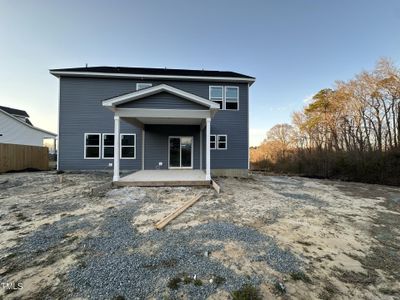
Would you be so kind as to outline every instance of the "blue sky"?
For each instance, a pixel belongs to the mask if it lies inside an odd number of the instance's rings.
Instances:
[[[391,57],[398,65],[400,61],[400,0],[334,0],[218,1],[161,0],[155,1],[0,1],[0,104],[28,110],[33,124],[57,132],[58,79],[48,74],[48,69],[89,65],[136,66],[230,70],[254,76],[258,79],[251,89],[250,129],[252,146],[259,143],[268,129],[277,123],[289,122],[292,112],[304,106],[304,100],[322,88],[331,87],[335,80],[345,80],[364,69],[371,69],[381,56]]]

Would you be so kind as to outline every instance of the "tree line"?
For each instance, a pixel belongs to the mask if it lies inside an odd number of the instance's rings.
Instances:
[[[293,113],[292,118],[292,124],[278,124],[269,130],[264,141],[260,146],[251,149],[251,160],[253,168],[276,172],[294,173],[303,175],[330,178],[338,178],[375,183],[400,184],[400,68],[388,59],[383,58],[378,61],[374,69],[370,71],[364,71],[347,81],[337,81],[332,88],[323,89],[314,95],[310,102],[300,111]]]

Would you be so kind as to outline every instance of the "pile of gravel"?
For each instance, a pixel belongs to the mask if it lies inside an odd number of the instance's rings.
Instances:
[[[237,290],[247,283],[257,285],[264,279],[259,276],[241,276],[231,270],[218,261],[204,254],[223,249],[223,242],[234,241],[241,244],[253,260],[264,261],[271,267],[281,272],[287,272],[298,271],[302,263],[292,254],[279,248],[272,238],[264,235],[252,228],[239,226],[229,223],[220,223],[214,222],[180,230],[152,231],[142,234],[137,232],[131,222],[138,210],[138,203],[132,203],[121,209],[115,209],[108,213],[100,231],[102,236],[93,236],[80,243],[80,250],[86,254],[79,265],[72,269],[67,275],[69,282],[77,293],[73,296],[95,299],[110,299],[117,296],[122,296],[128,299],[141,299],[150,297],[159,298],[170,297],[174,298],[183,293],[189,298],[206,298],[221,288],[228,291]],[[185,274],[191,276],[195,275],[204,283],[200,286],[181,283],[176,291],[167,287],[169,280],[175,277],[181,277]],[[156,251],[148,251],[138,248],[147,243],[156,246]],[[225,279],[219,286],[208,281],[216,276]],[[215,242],[206,244],[211,240]]]

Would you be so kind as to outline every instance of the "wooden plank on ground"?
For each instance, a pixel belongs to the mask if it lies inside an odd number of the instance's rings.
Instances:
[[[201,194],[194,197],[194,198],[188,201],[183,205],[167,216],[155,224],[155,227],[160,230],[161,229],[162,229],[171,221],[177,217],[187,209],[199,200],[203,195]]]
[[[219,195],[220,193],[220,187],[213,179],[212,181],[212,186]]]

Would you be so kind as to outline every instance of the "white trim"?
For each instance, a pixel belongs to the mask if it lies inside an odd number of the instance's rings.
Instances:
[[[172,109],[157,109],[135,108],[114,108],[115,115],[122,117],[141,118],[173,118],[200,119],[210,117],[211,114],[209,110],[194,110]]]
[[[224,91],[224,96],[225,110],[235,111],[239,111],[239,93],[240,91],[238,86],[225,86]],[[237,100],[235,101],[228,101],[226,96],[226,92],[227,88],[235,88],[237,91]],[[226,108],[226,102],[235,103],[237,103],[237,109],[230,109]]]
[[[176,88],[170,86],[165,84],[161,84],[156,86],[151,87],[115,97],[102,101],[102,105],[109,107],[114,107],[121,104],[139,99],[155,94],[162,92],[168,92],[175,95],[207,107],[211,109],[218,109],[219,105],[209,100]]]
[[[58,87],[58,109],[57,107],[58,113],[57,127],[58,137],[57,135],[58,141],[58,147],[56,151],[57,163],[57,171],[60,171],[60,141],[59,137],[60,129],[60,116],[61,98],[61,84],[59,84]]]
[[[136,83],[136,88],[137,92],[139,90],[145,89],[149,87],[152,87],[152,83],[149,83],[140,82]],[[139,88],[138,89],[138,85],[145,85],[145,87]]]
[[[194,143],[194,137],[192,136],[169,136],[168,139],[168,169],[193,169],[193,165]],[[191,138],[191,166],[189,167],[182,167],[182,148],[181,146],[182,144],[180,140],[180,144],[180,167],[171,167],[170,164],[170,139],[173,138],[178,138],[181,140],[183,138]]]
[[[101,150],[102,148],[101,158],[104,159],[113,159],[114,157],[115,156],[109,157],[104,157],[104,147],[108,147],[111,148],[111,146],[114,150],[115,152],[115,145],[109,146],[111,145],[105,145],[104,142],[104,136],[107,135],[111,135],[113,136],[113,140],[115,140],[114,135],[114,133],[102,133],[102,145]]]
[[[210,134],[210,149],[213,150],[217,149],[217,135],[215,134]],[[212,135],[214,138],[214,142],[215,146],[213,147],[211,147],[211,139]]]
[[[62,76],[68,76],[91,77],[98,77],[121,78],[139,78],[143,79],[146,78],[158,79],[156,78],[163,79],[177,79],[188,80],[211,81],[222,81],[241,82],[254,83],[256,78],[232,77],[224,77],[202,76],[194,76],[172,75],[159,75],[137,74],[115,73],[93,72],[66,71],[49,70],[49,73],[57,77]]]
[[[200,147],[200,170],[204,169],[203,168],[203,164],[202,159],[203,154],[202,151],[203,153],[202,145],[203,143],[202,138],[203,140],[202,135],[202,129],[200,126],[199,137],[200,143],[199,141]]]
[[[144,159],[145,143],[145,131],[143,127],[142,130],[142,170],[144,170]]]
[[[119,156],[120,148],[119,146],[120,142],[120,117],[114,115],[114,160],[113,177],[113,181],[118,181],[120,177],[120,154]]]
[[[129,160],[130,160],[136,159],[136,134],[134,133],[120,133],[120,141],[119,139],[120,147],[120,153],[119,155],[120,159]],[[122,157],[122,148],[125,147],[134,147],[134,157]],[[122,145],[122,136],[134,136],[134,145]]]
[[[211,162],[210,153],[210,140],[211,122],[211,118],[207,118],[206,121],[206,180],[211,180],[211,171],[210,164],[211,166],[210,160]]]
[[[217,135],[216,142],[216,149],[221,150],[227,150],[228,148],[228,142],[227,135],[225,134],[219,134],[221,135]],[[219,145],[219,138],[222,136],[226,137],[225,138],[225,148],[220,148]]]
[[[84,159],[100,159],[101,157],[101,144],[102,146],[101,139],[101,133],[84,133]],[[86,154],[86,148],[88,147],[98,147],[99,149],[99,156],[97,157],[87,157]],[[91,145],[87,146],[86,143],[86,139],[88,135],[98,135],[99,139],[99,144],[97,145]]]

